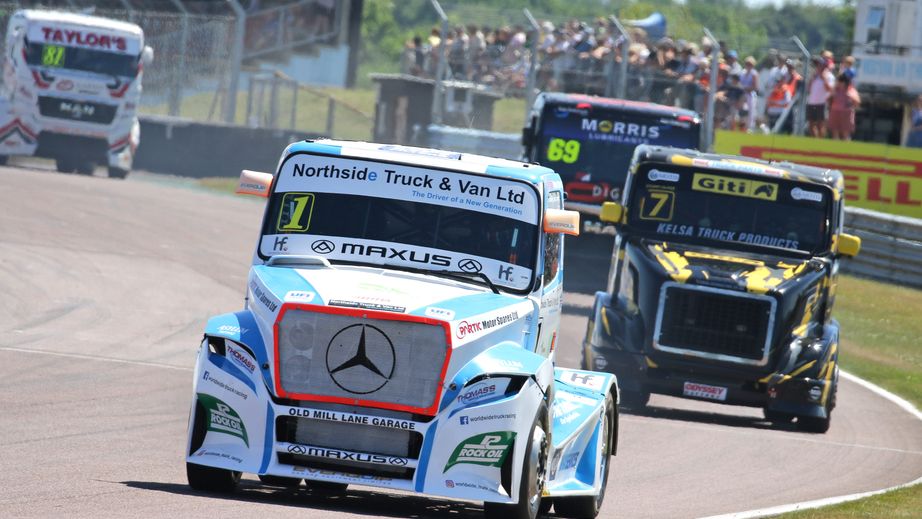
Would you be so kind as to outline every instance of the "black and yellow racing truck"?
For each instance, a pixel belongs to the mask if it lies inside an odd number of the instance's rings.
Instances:
[[[615,225],[617,232],[606,291],[597,293],[583,348],[582,367],[616,373],[622,393],[622,406],[643,408],[653,393],[763,408],[767,419],[778,424],[795,421],[800,430],[825,433],[837,398],[839,325],[831,316],[835,296],[840,256],[855,256],[860,248],[860,238],[843,233],[843,178],[840,171],[642,144],[635,151],[621,203],[605,202],[600,218]]]

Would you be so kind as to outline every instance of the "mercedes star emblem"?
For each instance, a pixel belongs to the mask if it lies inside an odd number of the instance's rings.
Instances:
[[[465,272],[474,273],[480,272],[482,269],[482,264],[478,261],[470,258],[466,258],[458,262],[459,269]]]
[[[334,243],[328,240],[322,239],[321,240],[317,240],[312,243],[311,248],[313,251],[322,254],[327,254],[334,251],[335,247]]]
[[[393,375],[396,362],[395,349],[389,337],[376,326],[365,324],[353,324],[342,329],[334,335],[327,347],[326,358],[327,370],[335,384],[345,391],[355,394],[366,394],[378,391],[390,380]]]

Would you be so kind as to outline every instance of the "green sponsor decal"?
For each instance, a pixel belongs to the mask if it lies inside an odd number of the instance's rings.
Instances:
[[[513,445],[516,433],[508,431],[478,434],[469,438],[457,446],[448,461],[443,472],[447,472],[452,466],[459,464],[471,464],[497,467],[501,466]]]
[[[210,395],[198,393],[198,397],[199,401],[207,411],[207,430],[222,433],[241,438],[247,446],[249,446],[247,433],[241,417],[228,405],[219,399]]]

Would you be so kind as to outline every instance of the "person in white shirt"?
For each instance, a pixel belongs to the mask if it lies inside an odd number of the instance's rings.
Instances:
[[[806,114],[809,135],[816,138],[823,138],[826,134],[826,112],[827,100],[835,85],[835,77],[829,69],[825,59],[816,56],[813,60],[814,70],[807,85],[807,99]]]

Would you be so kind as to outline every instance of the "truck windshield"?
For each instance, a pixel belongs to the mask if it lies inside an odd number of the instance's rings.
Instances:
[[[50,44],[27,42],[24,48],[27,65],[46,67],[52,69],[60,69],[75,70],[119,77],[136,77],[138,72],[139,57],[125,54],[74,47],[70,47]]]
[[[528,291],[533,282],[539,233],[539,204],[536,189],[525,182],[379,162],[302,154],[288,158],[282,167],[269,202],[259,247],[260,256],[264,258],[279,254],[322,256],[333,262],[385,265],[486,274],[496,285],[512,291]]]
[[[827,251],[829,246],[828,231],[830,224],[831,190],[824,186],[786,180],[779,177],[754,176],[673,165],[647,164],[641,166],[633,178],[627,203],[629,208],[628,225],[631,231],[666,241],[696,243],[723,248],[741,245],[816,255]]]
[[[634,149],[639,143],[698,149],[700,125],[690,121],[681,121],[673,118],[597,107],[583,108],[570,105],[547,104],[544,108],[539,126],[537,161],[552,168],[562,176],[569,201],[598,204],[619,200]]]

